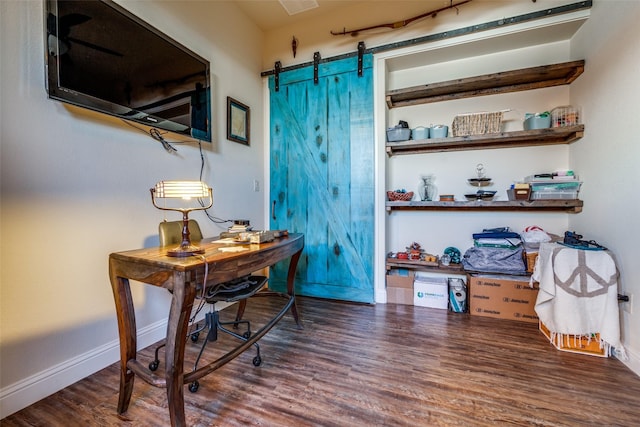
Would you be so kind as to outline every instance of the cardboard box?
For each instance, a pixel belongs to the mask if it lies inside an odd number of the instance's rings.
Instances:
[[[389,269],[386,278],[387,303],[392,303],[409,305],[413,305],[413,295],[414,271],[402,268],[398,269]]]
[[[517,188],[513,189],[509,189],[507,190],[508,200],[510,201],[521,200],[529,200],[530,196],[530,189],[528,188]]]
[[[538,283],[532,289],[529,285],[529,277],[517,276],[479,275],[470,277],[468,284],[470,314],[480,316],[520,321],[538,324],[539,320],[534,308],[538,291]]]
[[[443,277],[429,277],[421,276],[416,278],[413,287],[413,304],[416,306],[428,307],[442,309],[447,309],[449,300],[448,285],[447,279]]]
[[[386,290],[387,294],[387,303],[391,303],[409,305],[413,305],[413,288],[389,287],[388,286]]]
[[[415,274],[413,270],[402,268],[393,268],[388,270],[386,278],[386,284],[387,288],[393,287],[394,288],[398,288],[413,289]]]
[[[581,336],[565,334],[559,334],[552,338],[551,333],[547,327],[541,322],[539,322],[539,329],[546,337],[558,350],[575,353],[584,354],[601,357],[608,357],[609,353],[609,347],[606,343],[600,349],[600,333],[593,334],[590,336]]]

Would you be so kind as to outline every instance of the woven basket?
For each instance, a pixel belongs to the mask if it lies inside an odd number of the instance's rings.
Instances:
[[[412,192],[408,192],[404,193],[392,191],[387,191],[387,196],[389,201],[410,201],[413,197],[414,193]]]
[[[525,252],[526,264],[527,268],[526,272],[533,273],[534,268],[536,260],[538,256],[538,252]]]
[[[498,133],[501,131],[503,112],[499,111],[500,112],[492,112],[470,113],[458,115],[454,118],[452,125],[452,136],[459,136],[478,135],[492,133]]]

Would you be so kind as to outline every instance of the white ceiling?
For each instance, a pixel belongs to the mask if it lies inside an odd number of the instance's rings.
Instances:
[[[294,15],[289,15],[278,0],[233,0],[244,13],[260,28],[264,31],[268,31],[304,20],[315,18],[330,13],[339,13],[340,9],[364,2],[359,0],[316,0],[319,7],[298,13]]]
[[[302,9],[303,11],[290,16],[279,0],[229,0],[234,2],[262,31],[268,31],[298,23],[303,21],[338,15],[342,13],[348,18],[349,14],[353,14],[354,7],[363,4],[367,5],[359,10],[368,11],[379,10],[393,11],[386,21],[381,22],[385,23],[405,19],[424,13],[446,7],[453,3],[460,3],[460,0],[315,0],[319,6],[311,9],[306,9],[314,0],[282,0],[290,9]],[[484,2],[489,3],[496,0],[472,0],[476,2]],[[380,22],[372,22],[371,24],[382,23]]]

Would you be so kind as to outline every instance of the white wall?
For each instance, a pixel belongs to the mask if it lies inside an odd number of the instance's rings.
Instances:
[[[178,154],[170,155],[150,137],[115,119],[48,99],[44,88],[43,7],[42,1],[0,1],[0,116],[1,182],[0,418],[5,416],[119,359],[116,318],[108,274],[108,253],[157,244],[157,224],[165,218],[176,221],[181,215],[161,212],[152,206],[148,189],[161,179],[199,179],[200,153],[197,144],[178,145]],[[212,99],[214,143],[202,143],[205,166],[203,179],[214,188],[215,204],[210,213],[222,219],[247,218],[258,228],[264,227],[264,192],[253,192],[253,181],[258,179],[264,189],[264,145],[261,67],[262,33],[230,2],[137,1],[119,1],[128,9],[210,61],[213,87]],[[169,292],[139,284],[132,284],[141,344],[146,346],[163,336]],[[226,95],[231,96],[252,107],[251,147],[226,140]],[[216,235],[229,224],[215,225],[200,212],[193,215],[201,224],[205,235]]]
[[[594,1],[592,16],[572,40],[571,49],[573,58],[585,58],[585,73],[571,85],[571,103],[582,106],[585,125],[585,135],[580,142],[571,147],[570,156],[572,167],[581,171],[587,184],[580,195],[585,202],[583,213],[570,217],[570,228],[608,247],[616,257],[620,275],[620,292],[633,295],[633,313],[621,312],[622,341],[631,359],[625,362],[640,376],[640,265],[638,259],[640,236],[640,224],[637,219],[640,209],[640,199],[636,196],[640,185],[638,162],[640,158],[640,140],[637,129],[638,125],[640,86],[638,79],[640,75],[640,2],[633,0],[623,1]],[[622,309],[630,304],[621,304]]]

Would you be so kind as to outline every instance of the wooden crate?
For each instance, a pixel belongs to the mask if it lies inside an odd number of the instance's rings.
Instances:
[[[539,322],[539,329],[556,348],[561,351],[584,354],[601,357],[608,357],[610,348],[607,344],[603,344],[601,349],[600,337],[599,333],[589,335],[591,336],[563,334],[552,339],[551,333],[547,327],[541,322]]]

